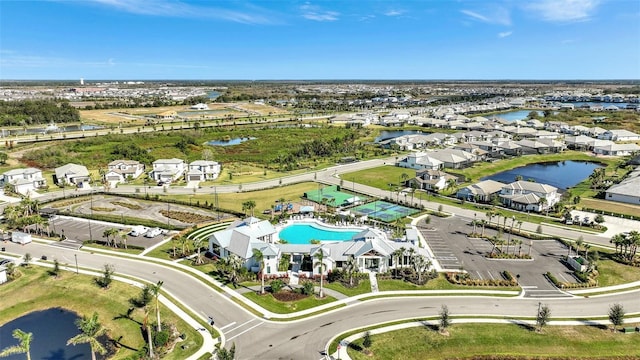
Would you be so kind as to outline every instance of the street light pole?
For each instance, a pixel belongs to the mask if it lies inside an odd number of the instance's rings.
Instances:
[[[74,254],[76,269],[76,274],[79,274],[78,263],[77,258],[77,254]]]

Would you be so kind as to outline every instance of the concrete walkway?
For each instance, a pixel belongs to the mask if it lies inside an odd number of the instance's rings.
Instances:
[[[371,287],[371,292],[374,293],[378,293],[379,291],[377,280],[377,274],[374,272],[370,272],[368,273]]]

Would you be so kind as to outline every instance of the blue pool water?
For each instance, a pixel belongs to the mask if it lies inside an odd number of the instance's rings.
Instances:
[[[286,227],[280,231],[279,238],[286,241],[291,244],[309,244],[311,240],[330,241],[345,241],[350,240],[355,235],[361,232],[361,230],[347,229],[346,230],[325,228],[315,224],[294,224]]]

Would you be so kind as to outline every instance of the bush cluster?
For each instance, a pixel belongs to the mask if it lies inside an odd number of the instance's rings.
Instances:
[[[447,280],[451,283],[459,285],[474,286],[517,286],[517,281],[512,277],[509,279],[474,279],[470,278],[469,274],[465,273],[456,273],[450,272],[446,274]]]

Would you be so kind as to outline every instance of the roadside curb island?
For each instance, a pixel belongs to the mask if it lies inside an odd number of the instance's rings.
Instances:
[[[330,355],[330,359],[351,360],[348,351],[349,345],[356,340],[364,337],[367,331],[372,335],[380,334],[408,328],[426,326],[438,326],[438,320],[427,320],[417,321],[410,319],[405,319],[408,322],[386,326],[382,323],[369,326],[365,328],[375,328],[348,336],[340,341],[337,349],[334,353],[329,354],[331,344],[341,337],[342,334],[337,335],[330,339],[325,346],[325,353]],[[535,326],[536,320],[512,319],[472,318],[457,318],[451,320],[451,324],[476,323],[515,324]],[[611,323],[607,320],[567,321],[561,320],[556,321],[549,321],[547,325],[552,326],[571,326],[594,325],[607,325]],[[640,314],[634,314],[633,318],[625,318],[625,321],[632,322],[640,322]]]

